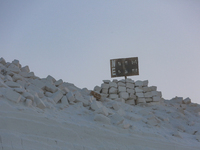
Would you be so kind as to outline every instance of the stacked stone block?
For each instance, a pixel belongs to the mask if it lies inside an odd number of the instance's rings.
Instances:
[[[133,105],[135,105],[141,103],[146,103],[159,104],[162,99],[162,95],[160,91],[157,91],[157,87],[155,86],[149,86],[148,88],[148,80],[142,81],[139,80],[135,82],[131,79],[123,79],[118,81],[116,79],[112,81],[108,80],[103,80],[103,84],[102,82],[101,87],[100,86],[96,86],[94,89],[94,91],[100,93],[102,97],[109,98],[113,100],[124,99],[126,103]]]

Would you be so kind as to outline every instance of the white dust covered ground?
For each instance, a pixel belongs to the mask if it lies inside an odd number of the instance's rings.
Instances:
[[[105,90],[98,91],[102,97],[99,101],[90,94],[91,91],[85,88],[83,89],[78,88],[72,84],[60,80],[56,81],[53,77],[49,76],[46,78],[40,78],[36,76],[29,70],[28,66],[22,67],[19,61],[15,60],[10,63],[1,58],[0,61],[0,150],[162,150],[196,150],[200,149],[200,105],[192,103],[189,98],[184,99],[180,97],[176,97],[171,100],[158,99],[158,95],[145,94],[145,91],[139,91],[138,88],[147,90],[147,86],[142,85],[137,87],[136,81],[130,81],[135,85],[133,89],[125,87],[128,94],[119,93],[119,87],[116,87],[118,92],[114,93],[115,98],[110,98],[111,95],[106,95]],[[103,85],[112,83],[105,80]],[[141,97],[140,92],[147,96]],[[122,97],[127,95],[130,96],[124,99]],[[127,81],[119,81],[126,84]],[[154,91],[148,91],[154,93],[159,93]],[[108,94],[110,88],[112,87],[108,87]],[[127,91],[135,91],[130,93]],[[122,89],[120,84],[120,91]]]

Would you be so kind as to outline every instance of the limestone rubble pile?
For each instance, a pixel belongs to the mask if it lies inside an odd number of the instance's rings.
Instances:
[[[142,103],[149,103],[155,105],[155,104],[159,104],[163,101],[162,97],[162,93],[159,91],[157,91],[157,87],[155,86],[149,86],[148,88],[148,80],[142,81],[139,80],[135,82],[133,80],[129,79],[124,79],[117,81],[119,80],[114,79],[112,82],[109,80],[103,80],[104,83],[101,84],[101,87],[99,86],[94,87],[94,91],[100,94],[101,94],[102,97],[107,98],[107,97],[113,100],[118,100],[119,98],[123,99],[125,103],[132,105],[136,105]]]
[[[200,112],[200,105],[191,103],[190,98],[183,99],[182,97],[176,97],[171,100],[163,100],[161,91],[157,91],[157,86],[148,86],[148,81],[134,81],[130,79],[119,80],[104,80],[101,86],[94,87],[94,91],[101,94],[101,99],[96,101],[96,98],[90,95],[91,91],[85,88],[81,89],[70,83],[65,82],[61,79],[57,80],[50,75],[45,78],[40,78],[35,76],[34,72],[31,72],[28,66],[22,66],[17,59],[10,63],[5,61],[3,58],[0,58],[0,100],[4,99],[13,104],[17,103],[32,108],[36,108],[42,110],[55,108],[62,109],[67,109],[77,105],[85,110],[83,111],[93,115],[93,120],[100,123],[118,126],[125,129],[134,129],[138,124],[138,128],[142,124],[148,127],[164,128],[169,129],[172,131],[171,135],[179,138],[185,135],[185,133],[195,136],[198,141],[200,141],[200,128],[199,130],[200,122],[199,118]]]

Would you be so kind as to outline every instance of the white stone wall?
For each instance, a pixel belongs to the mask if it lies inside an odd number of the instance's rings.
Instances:
[[[107,80],[103,80],[103,84],[102,82],[101,86],[96,86],[94,89],[95,92],[100,93],[105,99],[105,97],[109,98],[113,100],[120,98],[124,99],[126,103],[133,105],[136,105],[140,103],[147,103],[158,104],[161,102],[162,98],[162,93],[159,91],[157,91],[157,87],[155,86],[148,86],[148,80],[140,81],[141,80],[135,81],[134,81],[131,79],[124,79],[117,81],[119,80],[114,79],[113,81]]]

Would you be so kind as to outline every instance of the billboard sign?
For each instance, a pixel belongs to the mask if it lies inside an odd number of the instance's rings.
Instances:
[[[111,59],[110,62],[111,74],[111,78],[116,77],[128,76],[139,75],[138,61],[138,57],[130,57],[132,58],[127,58]]]

